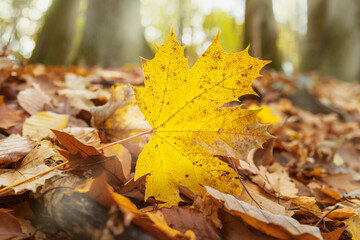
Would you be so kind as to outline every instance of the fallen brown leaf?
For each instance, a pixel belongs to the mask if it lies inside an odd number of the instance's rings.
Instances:
[[[339,240],[340,238],[340,237],[344,231],[347,227],[346,225],[344,226],[339,228],[334,231],[327,233],[322,233],[322,235],[324,239],[325,240]]]
[[[327,217],[331,219],[337,220],[337,219],[339,220],[347,218],[354,216],[356,216],[358,214],[356,210],[350,207],[343,207],[345,208],[340,208],[333,211],[328,214]]]
[[[13,68],[13,63],[9,58],[5,57],[0,57],[0,85],[9,77]]]
[[[116,205],[117,203],[114,199],[112,194],[113,190],[110,185],[107,184],[106,180],[106,176],[107,175],[103,174],[102,175],[98,177],[95,179],[89,179],[83,184],[76,187],[75,191],[81,192],[85,193],[93,198],[103,205],[110,208],[112,206]]]
[[[14,110],[6,106],[6,105],[4,102],[4,96],[0,96],[0,117],[1,115],[0,122],[0,129],[5,129],[5,130],[15,126],[23,122],[23,111],[19,110]]]
[[[174,206],[170,208],[162,208],[156,212],[160,211],[163,215],[168,225],[177,230],[183,233],[185,233],[188,229],[195,233],[197,239],[209,239],[207,240],[215,239],[217,240],[222,239],[219,234],[216,228],[210,220],[200,211],[196,209],[188,207],[176,207]]]
[[[22,232],[20,224],[16,218],[5,210],[4,209],[0,209],[0,240],[6,240],[15,238],[26,237],[26,235]]]
[[[117,185],[123,185],[127,180],[124,174],[122,167],[121,161],[115,156],[107,157],[102,154],[92,146],[87,145],[83,143],[71,135],[65,132],[54,130],[52,130],[56,136],[59,142],[68,150],[69,154],[65,154],[69,161],[73,173],[82,174],[87,170],[91,169],[93,176],[96,177],[100,176],[101,172],[105,171],[108,178],[109,183]]]

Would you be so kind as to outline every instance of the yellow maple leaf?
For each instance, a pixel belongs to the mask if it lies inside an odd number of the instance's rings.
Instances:
[[[165,206],[176,205],[180,200],[178,186],[182,185],[187,187],[196,194],[203,190],[202,186],[207,185],[229,194],[242,193],[236,173],[225,163],[212,155],[222,155],[245,159],[249,151],[253,148],[261,146],[270,136],[266,131],[266,126],[258,124],[256,120],[257,110],[241,110],[240,107],[220,108],[224,103],[235,100],[243,94],[256,94],[251,87],[251,81],[258,76],[261,68],[269,62],[253,58],[248,53],[248,49],[231,55],[222,50],[218,34],[211,45],[190,70],[186,59],[183,54],[184,46],[179,46],[173,28],[163,46],[156,46],[157,50],[153,60],[141,59],[145,77],[145,88],[134,88],[135,95],[138,105],[153,129],[152,137],[138,158],[135,174],[135,180],[147,173],[145,199],[152,196],[159,200],[166,202]]]

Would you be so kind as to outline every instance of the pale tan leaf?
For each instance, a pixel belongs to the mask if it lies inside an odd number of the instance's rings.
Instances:
[[[22,91],[18,93],[17,99],[20,106],[27,112],[31,115],[33,115],[40,111],[44,110],[44,105],[50,103],[50,97],[42,91],[39,85],[35,83],[34,82],[33,86]]]
[[[31,139],[35,140],[39,140],[46,137],[51,133],[50,129],[53,129],[60,130],[65,128],[68,121],[69,117],[68,115],[57,114],[49,111],[45,112],[39,112],[36,114],[25,120],[23,127],[23,136],[30,136]]]
[[[95,106],[93,102],[90,100],[94,99],[103,98],[107,99],[109,96],[108,92],[102,91],[97,91],[95,92],[83,89],[64,89],[59,91],[58,90],[59,95],[67,97],[71,106],[77,109],[83,110],[90,111],[91,108]]]
[[[250,188],[249,189],[249,184],[244,184],[247,186],[248,190],[252,197],[252,198],[251,198],[247,192],[243,191],[239,197],[237,197],[237,199],[248,203],[254,206],[258,206],[257,205],[252,199],[253,198],[256,199],[257,203],[265,210],[277,215],[287,215],[286,212],[285,207],[280,205],[274,201],[268,199],[256,191]]]
[[[33,141],[32,141],[27,137],[23,137],[15,134],[0,140],[0,166],[4,167],[10,164],[19,160],[31,151],[34,147],[35,146]]]
[[[290,179],[288,172],[288,170],[278,163],[274,163],[268,170],[269,171],[265,173],[267,179],[275,191],[275,192],[281,196],[291,197],[295,197],[297,196],[298,190],[296,187],[295,183]]]
[[[73,73],[66,73],[65,78],[65,86],[70,89],[86,89],[91,83],[91,79],[80,76]]]
[[[274,237],[281,239],[289,239],[310,240],[314,240],[323,239],[321,235],[320,230],[316,227],[301,224],[294,219],[287,216],[282,216],[276,215],[260,209],[245,202],[238,200],[232,195],[222,193],[217,190],[207,186],[205,186],[206,190],[211,196],[219,201],[223,202],[225,210],[235,216],[241,217],[243,221],[260,231]]]

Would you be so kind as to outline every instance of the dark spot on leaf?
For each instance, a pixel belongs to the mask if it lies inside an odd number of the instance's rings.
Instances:
[[[187,178],[190,176],[187,174],[184,176]]]
[[[157,148],[159,146],[157,145],[154,147]]]

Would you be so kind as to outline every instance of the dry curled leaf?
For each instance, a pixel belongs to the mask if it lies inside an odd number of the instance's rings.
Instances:
[[[210,187],[206,186],[206,190],[211,196],[219,201],[223,202],[224,207],[226,211],[235,216],[241,217],[243,221],[258,230],[268,235],[281,239],[316,240],[323,239],[320,232],[319,228],[311,226],[301,224],[293,218],[286,216],[282,216],[273,214],[258,208],[247,203],[236,199],[234,196],[227,194],[222,193]]]

